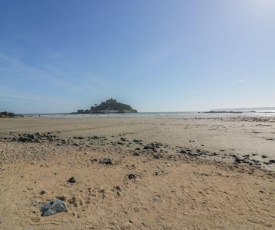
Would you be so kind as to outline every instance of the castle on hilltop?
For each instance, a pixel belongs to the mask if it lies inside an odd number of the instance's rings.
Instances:
[[[137,113],[137,110],[133,109],[130,105],[128,105],[121,103],[117,102],[116,99],[111,98],[100,104],[99,105],[95,104],[95,105],[90,107],[90,109],[84,110],[79,110],[75,113],[78,114],[97,114],[116,113]]]

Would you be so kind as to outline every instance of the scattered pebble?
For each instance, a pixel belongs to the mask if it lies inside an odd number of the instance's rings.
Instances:
[[[76,183],[76,181],[74,177],[72,177],[67,181],[70,183]]]
[[[128,177],[130,180],[135,179],[136,179],[136,175],[132,174],[129,174]]]
[[[110,158],[103,158],[105,159],[101,159],[99,162],[99,163],[104,164],[113,164]]]

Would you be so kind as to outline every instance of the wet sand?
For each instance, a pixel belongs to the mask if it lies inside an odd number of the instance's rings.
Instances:
[[[238,119],[230,120],[210,119],[102,118],[75,119],[18,118],[8,119],[0,119],[0,229],[171,229],[273,229],[275,225],[275,171],[275,124],[272,120]],[[63,199],[68,208],[68,212],[48,217],[42,217],[38,206],[55,198]],[[107,165],[98,163],[105,158],[109,158],[113,163]],[[77,182],[73,184],[67,182],[72,175]],[[135,178],[128,177],[131,173]]]

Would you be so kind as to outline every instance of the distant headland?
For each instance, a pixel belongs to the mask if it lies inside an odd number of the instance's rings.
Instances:
[[[10,112],[4,111],[6,112],[0,112],[0,118],[13,118],[19,116],[15,114]]]
[[[95,105],[90,107],[90,109],[83,110],[79,110],[76,112],[72,112],[72,114],[97,114],[116,113],[137,113],[137,110],[134,109],[129,105],[117,102],[116,99],[111,98],[100,104],[99,105],[95,104]]]

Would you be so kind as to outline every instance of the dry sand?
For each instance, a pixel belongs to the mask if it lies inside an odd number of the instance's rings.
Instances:
[[[0,120],[0,229],[120,229],[275,229],[275,177],[273,159],[275,161],[275,123],[271,120],[240,119],[232,120],[208,119],[193,119],[113,118],[67,119],[23,118],[5,119]],[[68,212],[42,218],[39,208],[42,204],[57,198],[64,200],[68,208]],[[35,143],[17,141],[20,134],[38,133],[42,140]],[[98,163],[102,158],[110,158],[113,164],[107,165]],[[237,163],[236,159],[247,159],[247,164]],[[70,177],[74,177],[77,182],[72,184],[67,182]],[[144,147],[152,143],[154,148],[145,151]],[[130,173],[136,177],[129,179]]]

